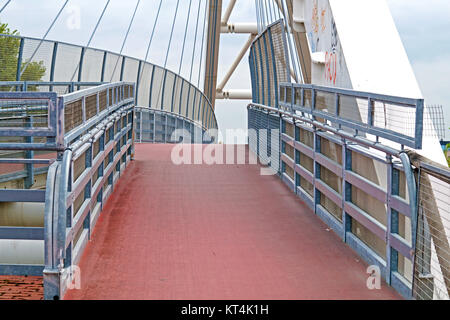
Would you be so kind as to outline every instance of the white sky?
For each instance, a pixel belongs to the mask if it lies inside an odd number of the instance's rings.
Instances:
[[[447,127],[450,127],[450,88],[449,84],[450,66],[450,0],[387,0],[425,98],[427,104],[444,104]],[[13,0],[0,15],[0,21],[5,22],[25,36],[42,37],[64,1],[60,0]],[[85,45],[107,0],[71,0],[47,38],[50,39]],[[112,0],[90,46],[119,52],[129,22],[137,0]],[[138,58],[144,58],[148,41],[155,18],[159,0],[142,0],[123,53]],[[176,0],[163,0],[158,26],[152,45],[149,61],[163,65],[168,43],[170,28],[174,14]],[[218,101],[216,111],[220,128],[246,128],[246,101]],[[181,0],[171,48],[168,61],[168,68],[177,72],[187,15],[189,0]],[[246,35],[222,35],[220,51],[219,82],[246,39]],[[192,55],[198,0],[192,0],[191,19],[187,38],[182,73],[184,77],[189,78],[189,67]],[[230,20],[234,22],[248,22],[255,21],[254,0],[238,0]],[[245,57],[227,86],[229,88],[250,88],[250,81],[247,58]],[[199,46],[195,55],[193,82],[197,84]],[[79,9],[80,25],[74,28],[70,24],[77,21],[72,19]],[[0,9],[7,1],[0,0]],[[203,6],[206,0],[202,0],[201,16],[203,13]],[[229,0],[223,0],[225,8]],[[202,28],[202,16],[198,28]],[[450,132],[447,130],[447,139],[450,139]],[[198,38],[197,46],[201,44]]]

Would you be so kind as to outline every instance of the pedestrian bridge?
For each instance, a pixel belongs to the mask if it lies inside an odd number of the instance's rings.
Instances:
[[[448,299],[450,291],[449,207],[450,169],[418,154],[431,123],[422,99],[310,84],[317,70],[305,69],[302,82],[296,71],[306,61],[290,66],[294,41],[299,51],[304,39],[286,37],[284,19],[279,19],[270,24],[258,21],[257,35],[252,33],[250,44],[251,101],[248,105],[248,145],[238,146],[220,144],[211,86],[217,70],[209,69],[204,94],[196,85],[164,67],[117,53],[52,41],[9,35],[0,35],[1,45],[17,51],[13,77],[5,77],[0,85],[0,275],[42,277],[44,299]],[[46,72],[39,81],[22,78],[28,65],[41,60]],[[324,68],[324,61],[317,59],[312,68]],[[176,161],[181,154],[189,163]],[[215,51],[211,44],[206,51]]]

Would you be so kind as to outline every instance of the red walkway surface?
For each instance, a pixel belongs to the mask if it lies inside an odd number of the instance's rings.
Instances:
[[[366,264],[331,231],[275,176],[261,176],[257,165],[173,165],[170,159],[172,145],[136,145],[136,155],[107,203],[81,261],[81,290],[71,290],[66,294],[65,299],[399,299],[398,295],[384,283],[381,290],[367,290]]]
[[[0,276],[0,300],[43,300],[43,281],[42,277],[28,276],[29,277],[21,276]]]

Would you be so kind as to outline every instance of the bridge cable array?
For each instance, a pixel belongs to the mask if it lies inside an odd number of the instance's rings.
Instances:
[[[125,46],[130,30],[132,25],[138,8],[141,0],[138,0],[132,16],[126,33],[123,41],[122,46],[120,50],[119,56],[121,55]],[[119,57],[118,57],[116,61],[116,63],[111,76],[111,81],[110,79],[111,83],[114,76],[117,66],[119,61]]]
[[[103,17],[108,6],[109,6],[110,0],[107,0],[107,1],[98,20],[97,21],[92,33],[85,47],[86,48],[88,48],[94,36]],[[71,82],[74,81],[75,76],[79,70],[79,69],[81,66],[81,59],[71,78]]]
[[[70,0],[66,0],[59,11],[49,27],[32,54],[30,59],[26,62],[24,67],[22,71],[21,70],[19,79],[20,78],[26,70],[29,64],[33,59],[39,49],[56,22],[64,9],[69,1]]]

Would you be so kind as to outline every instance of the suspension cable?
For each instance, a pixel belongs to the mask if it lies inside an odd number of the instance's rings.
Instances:
[[[265,27],[266,27],[270,24],[269,15],[267,7],[267,0],[262,0],[263,2],[264,7],[264,11],[266,18],[266,23]]]
[[[268,12],[269,20],[269,24],[273,22],[272,12],[271,9],[271,5],[270,7],[271,0],[265,0],[266,2],[266,8]]]
[[[256,14],[257,26],[258,34],[260,31],[260,23],[259,19],[258,4],[258,0],[255,0],[255,10]]]
[[[0,9],[0,13],[5,9],[12,0],[8,0],[6,4]]]
[[[88,41],[85,47],[88,48],[96,32],[101,21],[108,6],[110,2],[110,0],[107,0],[107,2],[100,16]],[[81,59],[70,80],[72,82],[75,77],[75,76],[79,69],[81,64]]]
[[[138,8],[141,0],[138,0],[135,8],[131,19],[125,36],[123,41],[122,46],[120,50],[119,57],[117,58],[115,66],[111,75],[111,79],[110,82],[111,82],[115,73],[119,60],[120,56],[121,56],[125,45],[131,28],[133,22]]]
[[[203,52],[205,36],[206,22],[206,18],[208,5],[208,1],[205,1],[205,5],[204,18],[202,36],[202,42],[201,46],[200,63],[198,75],[198,82],[197,86],[198,88],[200,87],[200,83],[201,73],[203,65],[202,61],[203,57]]]
[[[164,66],[165,69],[167,65],[168,56],[170,49],[173,34],[174,26],[175,24],[178,11],[179,4],[179,0],[177,0],[177,3],[174,18],[172,24],[171,30],[168,47],[166,54]]]
[[[156,27],[160,12],[162,1],[163,0],[160,0],[159,6],[158,9],[155,20],[152,31],[151,36],[149,40],[149,41],[145,57],[144,61],[148,61],[147,60],[149,53],[150,48],[154,34]]]
[[[273,21],[277,20],[277,18],[275,8],[275,3],[273,1],[275,0],[269,0],[269,2],[271,9],[273,13],[273,19],[274,19]]]
[[[281,0],[282,10],[283,15],[285,20],[287,32],[288,44],[289,49],[293,66],[294,72],[296,79],[297,82],[301,81],[300,80],[297,70],[297,65],[294,57],[292,40],[291,35],[291,31],[285,7],[284,2],[285,1]]]
[[[62,6],[54,19],[36,48],[31,56],[31,57],[25,65],[23,70],[20,72],[20,76],[19,78],[20,80],[23,74],[26,70],[30,63],[33,59],[35,55],[39,49],[43,42],[46,38],[48,34],[51,30],[59,17],[69,1],[70,0],[66,0],[64,4]]]
[[[199,20],[201,4],[202,0],[199,0],[198,8],[197,13],[197,17],[195,33],[193,48],[191,63],[190,71],[189,82],[193,81],[192,80],[192,76],[194,60],[196,48],[196,43],[197,39],[198,29]]]
[[[178,75],[181,75],[181,71],[184,54],[185,45],[186,41],[186,37],[187,35],[190,18],[190,16],[192,0],[189,0],[189,5],[187,19],[185,29],[184,37],[183,41],[182,50],[179,67]]]
[[[101,21],[108,6],[109,6],[110,0],[107,0],[107,3],[106,3],[100,16],[99,19],[98,19],[93,31],[87,43],[86,47],[90,47],[89,46],[96,32]]]

